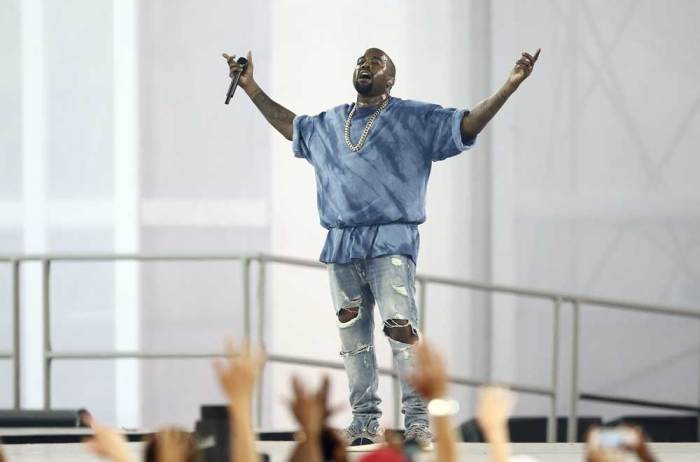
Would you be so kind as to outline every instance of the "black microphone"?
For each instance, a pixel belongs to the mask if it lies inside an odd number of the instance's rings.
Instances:
[[[247,58],[241,57],[237,59],[237,63],[244,68],[239,72],[238,72],[233,76],[227,92],[225,103],[228,105],[238,85],[240,78],[241,74],[246,70],[248,62]]]

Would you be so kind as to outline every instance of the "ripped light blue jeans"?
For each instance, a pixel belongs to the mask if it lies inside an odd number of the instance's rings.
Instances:
[[[344,309],[357,309],[357,316],[346,322],[338,322],[343,357],[348,378],[353,419],[352,426],[372,432],[376,431],[381,413],[379,406],[381,400],[377,394],[378,384],[377,364],[374,346],[374,306],[376,302],[385,329],[410,324],[413,334],[418,335],[418,315],[415,300],[415,265],[411,258],[403,255],[388,255],[341,264],[328,264],[331,289],[336,315]],[[428,426],[429,419],[425,402],[407,381],[413,362],[414,345],[400,342],[387,336],[393,353],[394,365],[399,374],[405,428],[418,424]]]

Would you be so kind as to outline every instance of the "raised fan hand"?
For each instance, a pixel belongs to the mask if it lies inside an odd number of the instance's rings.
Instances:
[[[216,361],[214,364],[221,387],[233,407],[248,405],[251,401],[254,388],[265,361],[265,354],[261,349],[255,346],[251,346],[249,342],[244,342],[240,352],[237,351],[232,340],[226,339],[225,348],[228,358],[224,361]]]
[[[430,400],[440,398],[445,398],[448,390],[448,380],[447,369],[443,357],[433,345],[423,340],[416,345],[414,355],[415,367],[408,379],[412,385],[425,399]]]
[[[96,454],[109,459],[114,462],[133,462],[134,460],[128,449],[126,438],[115,430],[97,423],[91,415],[87,414],[82,416],[83,422],[91,428],[94,433],[91,437],[86,440],[86,445],[89,450]]]

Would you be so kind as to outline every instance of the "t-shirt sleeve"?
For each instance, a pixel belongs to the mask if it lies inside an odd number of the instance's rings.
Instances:
[[[444,108],[435,105],[426,115],[427,136],[429,137],[425,142],[431,161],[437,161],[444,160],[472,147],[477,137],[475,137],[463,140],[461,134],[461,124],[463,117],[469,113],[467,109]]]
[[[315,128],[315,117],[304,115],[299,115],[294,117],[293,122],[293,140],[292,149],[295,157],[304,158],[311,162],[311,152],[309,148],[311,139],[314,134]]]

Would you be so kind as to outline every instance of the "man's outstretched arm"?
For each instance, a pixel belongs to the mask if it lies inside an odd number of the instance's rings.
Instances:
[[[244,90],[269,123],[287,139],[291,141],[293,134],[293,121],[295,114],[271,99],[258,85],[254,80],[253,71],[253,62],[250,50],[247,55],[248,63],[245,72],[240,76],[239,84]],[[231,56],[224,53],[223,56],[227,61],[230,69],[230,76],[237,72],[240,72],[242,68],[236,61],[235,55]]]
[[[479,134],[492,118],[500,109],[509,97],[530,74],[540,54],[540,49],[532,56],[524,51],[521,57],[516,63],[508,79],[505,83],[495,94],[476,105],[469,114],[462,119],[461,128],[462,139],[465,140],[472,138]]]

